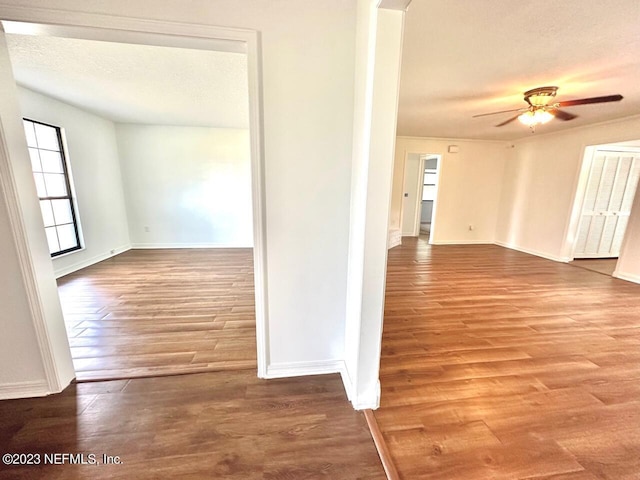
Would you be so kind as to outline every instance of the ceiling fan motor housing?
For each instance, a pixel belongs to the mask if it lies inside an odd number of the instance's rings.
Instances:
[[[524,100],[528,103],[533,107],[544,107],[548,105],[551,100],[555,97],[558,87],[552,86],[547,86],[545,87],[540,87],[532,89],[524,93]]]

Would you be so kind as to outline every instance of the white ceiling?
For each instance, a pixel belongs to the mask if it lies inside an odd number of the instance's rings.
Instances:
[[[537,128],[537,132],[543,133],[640,114],[640,0],[587,1],[583,0],[445,0],[412,0],[406,18],[397,135],[511,140],[530,135],[529,129],[517,121],[498,129],[493,126],[515,115],[505,114],[473,119],[472,115],[526,106],[522,99],[524,91],[539,86],[559,86],[557,101],[622,93],[622,102],[566,108],[569,112],[579,115],[577,119],[567,122],[556,120]]]
[[[150,46],[53,37],[6,34],[16,82],[20,85],[90,111],[116,122],[127,123],[244,128],[248,128],[248,94],[246,54]]]
[[[398,125],[398,135],[509,140],[530,135],[529,130],[517,121],[498,129],[493,126],[510,117],[509,113],[473,119],[471,115],[526,106],[521,97],[524,91],[537,86],[554,85],[559,87],[557,101],[619,93],[625,97],[622,102],[566,108],[580,117],[569,122],[553,121],[536,129],[542,133],[640,114],[640,0],[609,0],[605,2],[586,2],[582,0],[482,0],[413,0],[406,17]],[[15,74],[19,84],[119,122],[247,128],[248,116],[246,58],[245,54],[125,44],[41,36],[6,34]]]

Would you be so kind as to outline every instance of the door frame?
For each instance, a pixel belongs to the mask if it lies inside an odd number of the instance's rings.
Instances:
[[[420,174],[417,180],[418,184],[415,207],[415,212],[413,222],[413,236],[417,238],[420,234],[420,223],[422,207],[422,198],[424,183],[424,173],[426,160],[431,157],[437,157],[436,176],[436,190],[432,214],[432,225],[430,230],[428,243],[432,244],[433,233],[435,229],[439,189],[441,167],[442,161],[442,154],[436,153],[425,153],[407,152],[405,156],[405,170],[409,154],[420,155],[419,166],[419,170]],[[405,211],[402,212],[400,225],[402,229],[402,218]],[[404,210],[404,201],[403,206],[402,210]]]
[[[609,149],[613,151],[628,152],[637,152],[640,150],[636,147],[629,147],[616,145],[615,142],[604,144],[584,146],[584,151],[583,158],[581,163],[572,211],[565,241],[568,248],[569,256],[567,261],[571,261],[575,260],[575,254],[577,246],[577,237],[581,223],[582,213],[586,195],[586,191],[591,175],[591,169],[594,157],[598,150]],[[622,140],[619,142],[626,142]]]
[[[269,356],[269,332],[268,325],[266,217],[264,167],[264,151],[261,48],[260,33],[253,30],[121,17],[30,7],[0,6],[0,20],[19,23],[33,34],[150,45],[209,50],[242,51],[247,55],[252,189],[256,332],[258,377],[266,379]],[[56,353],[66,348],[70,356],[68,342],[65,348],[50,326],[64,320],[51,316],[44,303],[52,300],[39,284],[40,268],[33,259],[30,235],[25,218],[35,213],[21,204],[19,192],[20,187],[13,173],[13,159],[22,155],[7,143],[0,123],[0,180],[8,207],[11,226],[17,248],[37,339],[43,362],[49,392],[60,392],[68,383],[68,375]],[[21,122],[20,118],[6,119],[2,122]]]
[[[422,207],[422,199],[424,184],[424,174],[426,161],[431,157],[436,157],[436,165],[435,196],[434,196],[430,230],[428,243],[432,245],[433,232],[435,229],[439,187],[440,171],[442,159],[442,155],[429,153],[427,154],[421,154],[420,163],[420,171],[421,173],[417,199],[416,214],[414,221],[414,236],[420,236],[420,231]]]

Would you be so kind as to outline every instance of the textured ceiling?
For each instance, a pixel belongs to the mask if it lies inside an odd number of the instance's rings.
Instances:
[[[6,34],[16,82],[20,85],[90,111],[116,122],[129,123],[248,128],[248,94],[246,58],[245,54],[103,42],[53,37]]]
[[[640,114],[640,0],[610,0],[603,2],[576,0],[483,0],[412,0],[406,18],[398,122],[398,135],[512,140],[530,135],[528,128],[517,121],[498,129],[493,126],[515,115],[505,114],[473,119],[472,115],[526,106],[522,99],[524,91],[537,86],[558,85],[557,101],[619,93],[626,97],[619,103],[572,107],[565,109],[580,117],[570,122],[553,121],[536,129],[543,133]]]

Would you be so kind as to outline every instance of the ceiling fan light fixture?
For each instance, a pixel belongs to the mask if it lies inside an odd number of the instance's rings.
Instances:
[[[522,123],[530,127],[534,127],[537,125],[548,123],[550,121],[554,118],[553,114],[543,108],[535,108],[526,111],[517,118]]]

